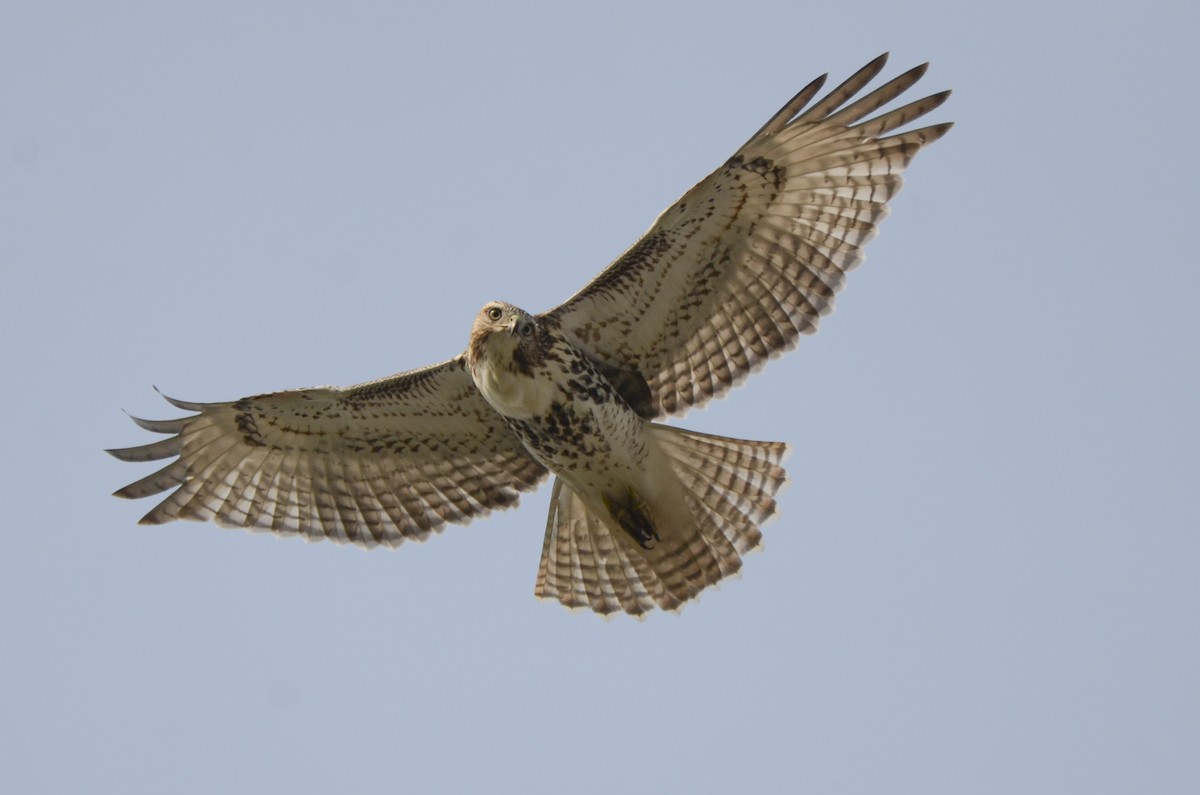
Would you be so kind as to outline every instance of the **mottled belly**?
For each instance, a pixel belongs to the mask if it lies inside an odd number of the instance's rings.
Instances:
[[[646,453],[642,430],[643,420],[626,407],[618,404],[597,404],[581,401],[572,403],[554,402],[544,415],[527,419],[508,418],[508,423],[532,456],[544,466],[578,485],[584,485],[593,480],[606,481],[617,475],[630,475],[643,471]]]

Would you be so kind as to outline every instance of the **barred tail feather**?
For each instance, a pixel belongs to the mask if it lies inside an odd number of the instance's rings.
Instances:
[[[689,503],[709,519],[705,524],[717,528],[741,555],[760,547],[762,541],[760,526],[777,511],[775,496],[788,479],[782,464],[790,451],[786,443],[743,440],[697,433],[667,426],[653,426],[661,447],[668,453],[675,471],[684,485]]]
[[[620,611],[640,617],[654,608],[677,610],[708,587],[741,570],[741,556],[761,546],[761,524],[777,510],[774,496],[787,479],[781,464],[789,449],[783,443],[740,440],[696,433],[666,426],[647,426],[659,470],[653,475],[654,493],[640,493],[660,537],[652,544],[643,547],[599,505],[589,503],[561,478],[555,480],[535,593],[539,598],[554,599],[573,609],[590,609],[606,617]]]

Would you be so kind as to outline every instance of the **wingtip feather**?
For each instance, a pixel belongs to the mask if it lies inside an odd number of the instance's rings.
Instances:
[[[870,73],[872,80],[886,65],[890,57],[890,51],[885,51],[862,67],[854,76],[855,78],[860,74]]]
[[[137,417],[126,411],[126,415],[137,425],[145,430],[156,433],[171,434],[180,433],[189,418],[179,418],[171,420],[150,420]]]
[[[935,141],[941,138],[953,128],[955,122],[946,122],[924,128],[916,132],[923,133],[922,145],[926,145]]]
[[[132,462],[155,461],[180,455],[182,448],[182,439],[178,436],[173,436],[153,443],[134,447],[106,449],[105,452],[121,461]]]
[[[183,410],[190,411],[199,412],[203,410],[204,404],[176,399],[169,396],[164,393],[156,386],[154,386],[155,391],[168,402],[172,405]]]

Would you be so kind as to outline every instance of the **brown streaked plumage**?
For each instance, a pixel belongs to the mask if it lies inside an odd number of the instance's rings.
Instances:
[[[885,65],[882,55],[814,103],[825,78],[811,82],[727,161],[664,212],[640,240],[567,302],[539,316],[498,301],[485,306],[476,318],[465,353],[443,363],[348,388],[301,389],[209,404],[167,400],[194,415],[174,420],[134,422],[168,439],[110,453],[125,461],[178,460],[115,493],[125,498],[169,494],[142,519],[145,524],[186,518],[369,546],[394,545],[511,505],[552,471],[556,476],[535,593],[605,615],[677,608],[740,568],[742,555],[761,544],[760,526],[775,510],[786,445],[705,435],[653,423],[719,396],[818,326],[900,186],[900,174],[920,149],[945,134],[950,123],[894,132],[945,102],[945,91],[872,116],[921,79],[923,65],[857,97]]]

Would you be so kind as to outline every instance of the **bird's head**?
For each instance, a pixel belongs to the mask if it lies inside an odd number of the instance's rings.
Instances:
[[[534,317],[519,308],[505,302],[493,301],[485,305],[476,317],[473,324],[467,358],[473,363],[485,356],[511,358],[519,361],[528,361],[537,348],[538,322]]]

